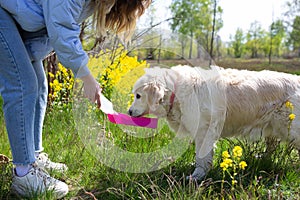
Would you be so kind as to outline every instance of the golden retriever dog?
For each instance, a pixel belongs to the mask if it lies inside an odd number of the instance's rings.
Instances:
[[[245,136],[256,139],[260,139],[263,137],[275,137],[282,141],[292,141],[296,148],[300,149],[300,78],[295,75],[265,70],[258,72],[245,70],[225,69],[215,66],[213,66],[209,69],[185,66],[176,66],[171,68],[161,68],[157,67],[146,69],[146,73],[138,79],[133,88],[133,92],[135,96],[134,101],[128,111],[129,115],[136,117],[151,113],[160,118],[166,118],[169,125],[176,133],[181,135],[188,134],[194,138],[196,149],[196,169],[190,177],[194,179],[203,179],[210,168],[212,163],[214,145],[220,137]],[[292,113],[296,115],[295,119],[289,119]]]

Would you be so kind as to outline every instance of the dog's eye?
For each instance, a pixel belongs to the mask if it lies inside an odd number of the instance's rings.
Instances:
[[[138,99],[142,96],[140,94],[136,94],[136,99]]]

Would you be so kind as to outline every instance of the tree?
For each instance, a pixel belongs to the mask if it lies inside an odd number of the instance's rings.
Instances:
[[[272,55],[279,56],[280,56],[281,52],[280,51],[281,48],[283,43],[283,39],[284,39],[286,34],[285,33],[285,28],[282,20],[278,20],[274,22],[273,22],[270,27],[270,36],[272,40],[272,47],[269,48],[272,48]]]
[[[249,52],[250,50],[251,58],[258,58],[259,50],[260,52],[263,48],[263,44],[265,36],[265,32],[262,28],[260,23],[256,21],[252,23],[251,22],[250,28],[247,34],[246,39],[247,37],[246,48]]]
[[[217,3],[217,0],[213,0],[213,22],[212,26],[211,39],[210,52],[210,56],[212,59],[213,55],[213,48],[215,35],[216,21],[217,5],[218,1]]]
[[[294,51],[298,48],[294,45],[297,45],[297,41],[296,43],[297,37],[297,32],[299,31],[300,27],[298,27],[297,23],[298,23],[296,18],[300,16],[300,0],[288,0],[286,3],[286,7],[287,9],[285,13],[284,14],[285,18],[283,22],[284,22],[285,27],[288,37],[285,44],[288,51]],[[300,49],[298,49],[298,53],[300,50]]]
[[[235,58],[240,58],[242,56],[244,49],[244,34],[242,29],[240,28],[239,27],[236,31],[235,36],[234,34],[234,39],[232,43],[232,47],[233,49]]]
[[[222,22],[221,17],[222,9],[216,5],[217,1],[213,0],[209,1],[205,0],[174,0],[170,7],[171,11],[173,14],[173,18],[171,23],[171,27],[172,31],[178,32],[182,34],[190,36],[191,39],[195,38],[199,44],[201,44],[207,52],[210,52],[211,46],[211,39],[218,31],[222,26]],[[190,44],[190,51],[189,58],[191,58],[191,53],[193,48]],[[213,22],[214,19],[215,25]],[[197,54],[200,56],[200,53]]]
[[[171,22],[171,27],[172,31],[178,32],[184,35],[187,35],[191,37],[192,40],[195,31],[195,27],[193,24],[193,17],[194,19],[193,13],[194,15],[193,10],[191,5],[193,4],[193,0],[176,0],[174,1],[173,1],[170,7],[171,10],[173,14],[173,19]],[[192,45],[190,45],[190,49],[189,58],[191,58],[191,55]]]
[[[294,20],[292,28],[293,28],[291,33],[290,34],[290,38],[293,48],[294,51],[298,50],[298,57],[300,57],[300,16],[296,16],[296,18]]]
[[[293,25],[289,22],[293,22],[295,18],[295,16],[299,16],[300,14],[300,0],[289,0],[291,1],[287,1],[286,4],[288,9],[285,13],[285,17],[288,19],[284,22],[289,26],[291,26]]]

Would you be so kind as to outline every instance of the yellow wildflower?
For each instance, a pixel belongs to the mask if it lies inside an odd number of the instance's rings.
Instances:
[[[237,180],[232,179],[232,186],[234,186],[237,182]]]
[[[285,104],[287,108],[293,109],[294,108],[292,103],[289,101],[288,100]]]
[[[289,120],[291,120],[291,121],[295,119],[296,115],[292,113],[289,115]]]
[[[72,72],[61,65],[61,63],[58,63],[58,68],[55,74],[49,72],[49,76],[52,78],[50,84],[49,82],[50,90],[49,96],[50,100],[50,103],[57,103],[62,100],[66,102],[70,100],[71,96],[71,91],[73,87],[74,79]]]
[[[239,158],[243,155],[242,154],[243,149],[239,146],[235,146],[233,149],[233,157],[236,158],[236,157]]]
[[[226,163],[229,165],[230,168],[232,166],[233,160],[228,158],[227,158],[222,161]]]
[[[222,155],[223,159],[228,158],[230,158],[230,155],[228,151],[223,151]]]
[[[230,167],[232,167],[233,162],[234,161],[228,158],[223,159],[223,161],[224,162],[220,163],[220,167],[225,171],[226,170]]]
[[[229,173],[231,180],[231,189],[234,190],[235,186],[238,182],[236,179],[236,178],[238,174],[238,169],[244,170],[247,166],[247,163],[244,161],[240,161],[241,158],[243,154],[243,149],[239,146],[235,146],[232,151],[232,154],[231,154],[227,151],[223,151],[222,154],[222,163],[220,163],[220,167],[223,169],[223,176],[221,188],[223,191],[223,186],[226,172]],[[231,156],[232,158],[232,159],[230,158]]]
[[[130,92],[134,83],[144,72],[143,68],[149,67],[146,61],[139,61],[137,56],[129,56],[128,51],[121,46],[116,49],[112,50],[107,50],[104,52],[102,51],[98,54],[94,56],[90,57],[88,65],[91,70],[92,74],[97,77],[103,89],[107,93],[106,95],[110,96],[114,90],[117,94],[126,95]],[[133,72],[137,72],[137,68],[139,72],[137,76]]]
[[[221,165],[220,166],[224,171],[227,170],[228,166],[229,167],[227,163],[223,162],[219,164]]]
[[[245,161],[241,161],[239,164],[239,168],[243,170],[247,167],[247,163]]]
[[[49,73],[49,77],[54,78],[55,77],[53,73],[49,72],[48,75]]]

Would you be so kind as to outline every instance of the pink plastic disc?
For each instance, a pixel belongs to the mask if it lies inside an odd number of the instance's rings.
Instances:
[[[112,114],[107,114],[109,121],[116,124],[121,124],[135,126],[150,128],[154,128],[153,129],[157,128],[158,120],[157,118],[138,117],[132,117],[128,115],[121,113],[116,113]]]

